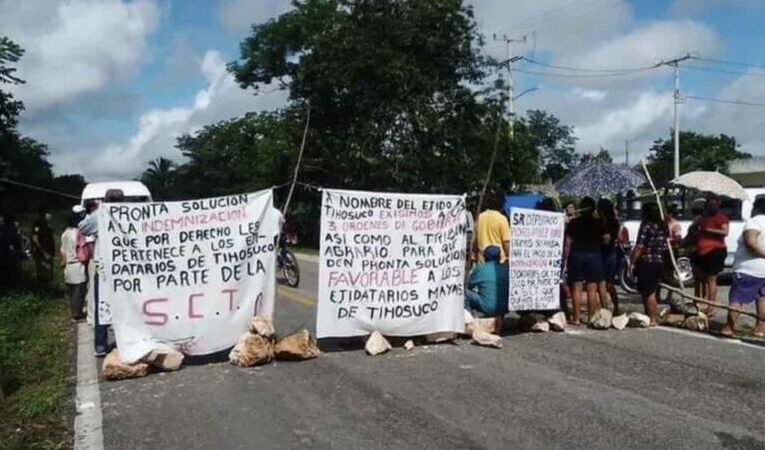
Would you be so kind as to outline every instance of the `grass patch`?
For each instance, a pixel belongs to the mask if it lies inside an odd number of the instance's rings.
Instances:
[[[34,291],[21,289],[6,290],[0,294],[0,381],[5,397],[0,403],[0,449],[47,449],[70,448],[72,444],[69,397],[73,372],[73,328],[69,320],[68,308],[60,285],[46,290]]]

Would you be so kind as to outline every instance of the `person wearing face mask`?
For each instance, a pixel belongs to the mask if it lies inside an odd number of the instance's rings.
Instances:
[[[51,214],[42,207],[39,212],[37,220],[34,222],[32,230],[32,249],[35,262],[38,281],[42,283],[46,283],[53,279],[53,264],[55,252],[55,244],[52,230],[50,226]]]
[[[704,211],[698,223],[698,232],[696,254],[696,259],[701,276],[706,299],[715,303],[717,299],[717,277],[724,267],[724,263],[727,256],[727,248],[725,239],[729,231],[729,218],[720,212],[720,199],[715,195],[708,195]],[[711,317],[716,312],[713,306],[709,306],[706,313]]]

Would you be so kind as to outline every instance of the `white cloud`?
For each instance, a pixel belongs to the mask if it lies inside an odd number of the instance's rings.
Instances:
[[[608,91],[604,90],[591,89],[575,88],[572,91],[573,94],[580,97],[582,99],[597,103],[603,101],[608,95]]]
[[[24,48],[26,53],[18,66],[20,75],[28,83],[13,88],[18,97],[25,102],[29,114],[34,114],[51,106],[69,101],[83,94],[100,90],[135,73],[150,53],[147,38],[157,27],[161,12],[154,0],[139,0],[132,2],[113,0],[68,0],[50,1],[0,0],[0,29]]]
[[[220,5],[219,17],[224,26],[230,30],[235,31],[247,30],[253,24],[262,23],[287,11],[291,8],[291,4],[290,0],[221,0]]]
[[[139,175],[150,160],[162,156],[178,161],[182,157],[175,147],[176,139],[183,134],[192,133],[205,125],[238,116],[251,111],[269,110],[283,105],[286,99],[287,93],[283,91],[271,91],[272,87],[266,87],[265,92],[273,92],[253,96],[251,91],[246,91],[240,88],[232,76],[227,72],[225,63],[218,51],[207,51],[204,56],[199,70],[208,82],[208,86],[197,93],[193,102],[187,105],[164,109],[156,109],[145,112],[140,116],[138,131],[124,142],[114,142],[99,148],[93,148],[76,154],[56,155],[53,159],[56,164],[57,172],[81,172],[90,180],[129,178]]]
[[[654,22],[641,26],[631,32],[604,42],[578,54],[556,57],[556,63],[587,68],[628,68],[648,66],[689,53],[698,53],[706,55],[716,55],[722,46],[720,37],[713,29],[702,23],[688,20]]]
[[[631,23],[633,13],[629,2],[625,0],[547,0],[525,1],[490,0],[471,0],[479,27],[487,39],[487,49],[491,55],[504,58],[505,50],[504,43],[492,41],[492,35],[507,33],[512,39],[527,36],[527,44],[514,44],[515,51],[529,53],[533,51],[559,53],[575,51],[615,35]]]
[[[765,137],[762,132],[765,127],[765,108],[761,107],[721,103],[707,102],[690,98],[686,102],[689,107],[704,108],[704,113],[688,122],[695,130],[707,133],[723,133],[734,136],[741,145],[743,151],[761,155],[765,154]],[[750,73],[755,73],[759,76],[741,76],[722,88],[719,93],[712,95],[692,92],[689,94],[735,101],[761,103],[759,99],[765,99],[765,73],[752,70]]]

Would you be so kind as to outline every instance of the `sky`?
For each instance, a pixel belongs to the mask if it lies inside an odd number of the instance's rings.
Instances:
[[[177,136],[198,131],[202,126],[255,111],[272,110],[285,104],[286,92],[266,87],[260,95],[240,88],[226,70],[226,64],[237,59],[240,41],[248,35],[251,24],[263,22],[290,9],[290,0],[0,0],[0,34],[9,36],[26,50],[17,74],[28,82],[11,89],[27,105],[20,124],[21,131],[48,145],[56,174],[83,173],[89,181],[127,179],[138,176],[151,160],[161,156],[182,162],[182,156],[174,146]],[[765,107],[715,102],[693,98],[697,97],[765,104],[765,65],[762,49],[765,44],[765,0],[466,0],[474,9],[476,21],[485,39],[484,53],[503,59],[507,48],[493,34],[521,40],[512,44],[512,53],[528,59],[514,63],[517,94],[534,88],[514,102],[519,115],[530,109],[545,109],[575,129],[580,154],[609,148],[616,163],[625,161],[625,141],[629,141],[631,163],[646,154],[655,138],[668,137],[673,123],[673,69],[665,66],[637,71],[686,54],[698,58],[681,63],[680,129],[711,133],[725,133],[737,137],[743,151],[765,156]]]

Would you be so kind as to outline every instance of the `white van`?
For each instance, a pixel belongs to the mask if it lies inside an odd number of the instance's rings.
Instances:
[[[134,202],[139,203],[152,201],[151,195],[149,190],[144,184],[139,181],[114,181],[112,182],[100,182],[87,184],[83,191],[81,197],[81,205],[84,206],[85,202],[89,200],[95,200],[99,202],[103,200],[108,190],[114,189],[118,189],[122,191],[124,195],[125,202]]]
[[[728,254],[725,264],[728,268],[732,267],[734,254],[738,246],[738,241],[743,231],[744,223],[750,218],[753,202],[759,198],[765,197],[765,187],[761,188],[744,188],[750,198],[745,201],[721,198],[721,210],[730,220],[729,233],[726,239]],[[620,203],[620,214],[624,225],[629,233],[630,243],[634,244],[640,224],[640,210],[642,205],[640,200],[629,201],[623,199]],[[695,198],[703,198],[702,194],[692,197],[683,194],[678,196],[665,196],[665,204],[674,204],[678,209],[678,218],[683,228],[684,237],[692,221],[692,216],[690,210],[691,204]],[[641,201],[655,201],[649,197],[643,197]]]

